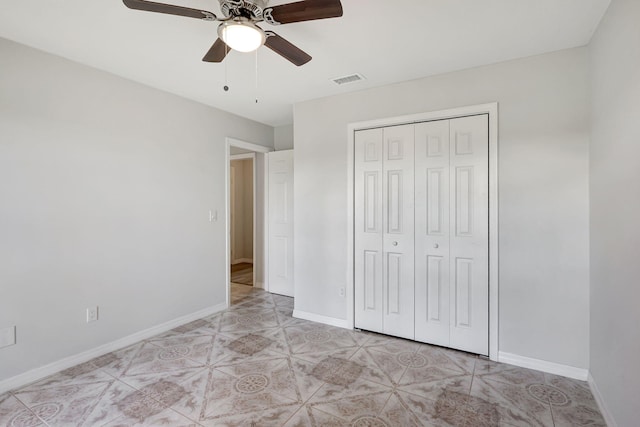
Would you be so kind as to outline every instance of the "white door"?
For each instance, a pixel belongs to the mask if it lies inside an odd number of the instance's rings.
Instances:
[[[450,346],[449,291],[449,202],[450,198],[449,183],[450,162],[449,157],[449,120],[442,120],[417,124],[415,134],[415,217],[415,250],[416,256],[415,267],[415,340],[422,341],[443,346]]]
[[[355,326],[361,329],[379,332],[383,331],[383,187],[382,161],[383,139],[383,129],[356,131],[354,152],[355,160],[354,178],[355,204],[355,227],[354,258],[355,284]]]
[[[413,170],[414,126],[408,125],[371,130],[357,131],[355,135],[355,247],[355,325],[359,328],[414,339],[414,217]]]
[[[414,125],[406,125],[385,128],[383,134],[383,268],[383,296],[384,304],[383,333],[411,339],[414,339]]]
[[[488,355],[488,115],[480,115],[449,120],[421,123],[416,126],[416,321],[415,326],[417,340],[459,349],[479,354]]]
[[[294,297],[293,268],[293,150],[285,150],[267,153],[268,177],[268,292]]]
[[[488,355],[488,307],[489,303],[488,282],[488,214],[489,210],[488,197],[488,115],[480,115],[450,120],[450,180],[451,184],[450,237],[450,297],[451,347],[479,354]]]

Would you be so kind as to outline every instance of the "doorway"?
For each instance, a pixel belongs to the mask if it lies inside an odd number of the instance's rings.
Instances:
[[[237,295],[265,287],[265,259],[266,255],[265,220],[266,215],[265,210],[265,154],[274,150],[270,148],[231,138],[226,138],[225,185],[226,203],[226,302],[229,307],[239,298],[232,298],[232,287]]]
[[[230,155],[230,251],[230,267],[231,274],[230,279],[232,284],[250,286],[255,285],[254,257],[255,253],[254,248],[255,186],[254,172],[255,168],[255,153],[242,153]],[[239,151],[236,149],[231,152]]]

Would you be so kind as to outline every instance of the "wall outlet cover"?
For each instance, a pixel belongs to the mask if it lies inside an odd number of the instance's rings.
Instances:
[[[0,348],[11,346],[16,344],[16,326],[10,326],[0,330]]]
[[[86,319],[87,323],[94,322],[98,320],[98,306],[94,306],[96,307],[90,307],[86,309]]]

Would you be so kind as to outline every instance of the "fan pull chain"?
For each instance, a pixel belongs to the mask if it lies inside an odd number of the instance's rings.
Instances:
[[[226,60],[228,61],[224,61],[225,73],[225,83],[223,88],[226,93],[229,89],[228,82],[228,62],[230,61]],[[228,54],[228,45],[225,44],[225,58]]]
[[[255,52],[255,102],[257,105],[258,101],[258,49],[256,49]]]

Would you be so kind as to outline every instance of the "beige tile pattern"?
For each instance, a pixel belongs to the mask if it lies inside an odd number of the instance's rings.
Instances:
[[[293,299],[234,284],[232,291],[232,307],[224,312],[192,322],[157,336],[66,370],[36,383],[0,396],[0,426],[20,427],[33,426],[283,426],[293,427],[314,426],[453,426],[474,427],[507,426],[606,426],[586,383],[484,360],[469,354],[371,333],[346,330],[292,318]]]

